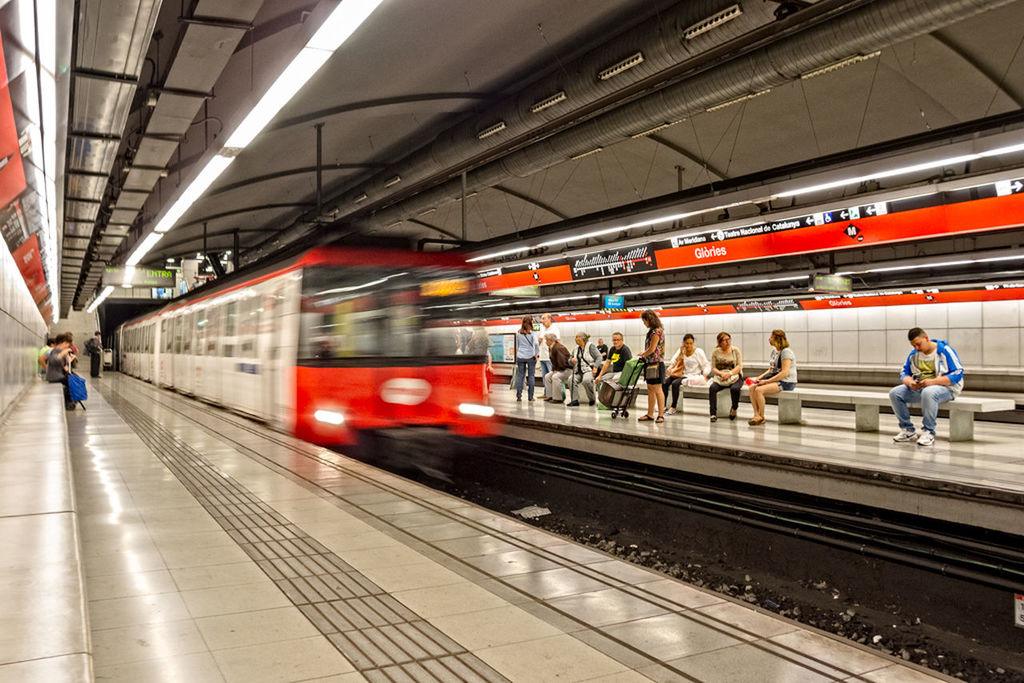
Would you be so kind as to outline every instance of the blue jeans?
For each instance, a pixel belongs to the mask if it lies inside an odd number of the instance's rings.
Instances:
[[[912,390],[903,383],[890,390],[890,400],[893,409],[898,418],[899,426],[906,431],[914,429],[909,411],[908,404],[913,403],[920,403],[923,420],[922,428],[934,435],[939,404],[954,399],[949,386],[936,385],[928,386],[921,390]]]
[[[524,380],[528,382],[528,397],[531,401],[534,397],[535,382],[534,378],[537,360],[535,358],[531,358],[527,360],[517,360],[516,394],[518,399],[522,397],[522,393]]]
[[[540,369],[540,373],[542,378],[543,378],[554,369],[550,360],[544,361],[544,360],[539,361]]]

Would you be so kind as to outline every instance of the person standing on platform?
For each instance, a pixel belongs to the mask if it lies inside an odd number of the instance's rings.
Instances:
[[[770,358],[769,369],[753,380],[750,389],[750,397],[754,415],[749,421],[749,425],[756,426],[765,424],[766,420],[764,416],[766,401],[765,396],[785,391],[790,391],[795,389],[797,385],[797,374],[795,353],[791,349],[784,330],[774,329],[769,338],[769,343],[773,348]]]
[[[603,338],[598,338],[597,348],[601,353],[602,357],[602,361],[607,359],[608,350],[608,346],[604,342]]]
[[[646,415],[640,417],[638,421],[654,421],[658,423],[664,423],[665,397],[662,385],[665,375],[665,368],[663,360],[665,347],[665,339],[664,328],[657,314],[652,310],[647,310],[642,313],[641,319],[648,329],[645,344],[646,348],[638,357],[645,361],[644,377],[647,385],[648,401],[648,406]],[[657,418],[651,413],[657,408]]]
[[[712,355],[711,361],[712,367],[712,381],[709,385],[710,417],[711,422],[717,421],[717,392],[726,387],[732,394],[732,403],[729,415],[730,420],[735,420],[743,379],[742,373],[743,367],[742,355],[739,349],[731,345],[731,335],[723,331],[716,336],[717,346]]]
[[[522,318],[521,326],[516,335],[515,341],[517,373],[516,378],[517,403],[522,400],[523,383],[526,382],[528,386],[528,398],[530,402],[534,401],[535,383],[535,372],[539,351],[537,335],[534,331],[532,317],[528,315]]]
[[[538,357],[542,379],[546,377],[552,370],[552,364],[549,356],[550,351],[547,345],[544,341],[548,334],[554,334],[560,341],[560,333],[557,327],[553,324],[551,315],[546,313],[541,316],[541,328],[539,332],[541,343]],[[539,397],[543,400],[549,397],[546,394]]]
[[[552,370],[544,376],[545,393],[547,402],[560,402],[564,401],[563,382],[569,382],[572,374],[569,351],[560,341],[556,335],[552,333],[545,334],[544,342],[548,347],[552,366]]]
[[[94,337],[89,339],[86,343],[85,348],[86,353],[90,356],[90,371],[91,377],[96,378],[100,377],[100,372],[102,365],[102,360],[103,350],[100,331],[96,331]]]
[[[954,401],[964,388],[964,369],[954,349],[943,340],[931,340],[923,329],[915,327],[908,331],[908,339],[913,349],[908,356],[900,374],[901,384],[890,391],[891,405],[898,419],[901,431],[892,438],[897,442],[916,441],[919,446],[930,446],[934,444],[937,415],[940,402]],[[912,403],[921,403],[922,431],[919,436],[916,432],[907,407]]]

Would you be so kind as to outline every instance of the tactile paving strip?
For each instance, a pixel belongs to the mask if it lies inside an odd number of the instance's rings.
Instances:
[[[103,390],[104,397],[193,496],[322,634],[370,681],[508,681],[505,677],[418,616],[229,476],[217,469],[201,454],[122,397]]]

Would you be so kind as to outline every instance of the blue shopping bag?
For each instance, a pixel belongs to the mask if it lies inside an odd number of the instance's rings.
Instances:
[[[88,400],[88,394],[85,380],[81,377],[75,374],[71,374],[67,377],[70,399],[74,403]]]

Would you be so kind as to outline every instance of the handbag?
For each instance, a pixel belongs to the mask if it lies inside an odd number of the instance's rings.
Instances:
[[[660,384],[663,382],[664,368],[664,364],[660,362],[647,364],[644,371],[644,376],[646,384]]]

